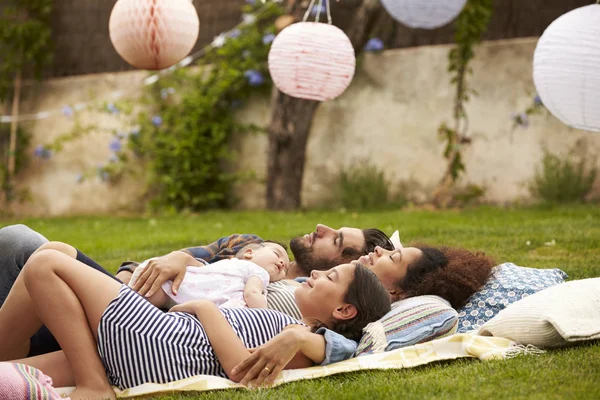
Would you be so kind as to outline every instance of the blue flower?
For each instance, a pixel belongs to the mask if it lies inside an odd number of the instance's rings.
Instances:
[[[254,87],[262,85],[264,82],[264,78],[261,72],[260,72],[256,70],[247,70],[244,74],[244,75],[247,79],[250,86],[254,86]]]
[[[264,45],[267,45],[273,42],[275,38],[275,35],[271,33],[270,33],[263,36],[262,41]]]
[[[151,121],[153,125],[158,127],[159,126],[163,123],[163,121],[161,117],[157,115],[157,116],[152,117]]]
[[[34,150],[34,156],[43,159],[47,159],[51,158],[52,154],[52,151],[48,149],[44,146],[42,145],[38,145]]]
[[[539,95],[536,95],[534,99],[534,103],[536,106],[543,105],[541,98]]]
[[[119,138],[115,137],[116,138],[113,138],[109,144],[109,149],[113,152],[118,152],[122,150],[122,144]]]
[[[85,178],[83,174],[82,173],[78,173],[76,176],[76,182],[79,183],[83,182]]]
[[[68,105],[64,105],[66,106],[63,106],[62,111],[63,115],[70,117],[74,115],[74,109]]]
[[[525,128],[527,128],[529,125],[528,114],[524,113],[522,113],[519,117],[520,120],[519,125],[520,125]]]
[[[119,157],[114,153],[113,153],[109,155],[108,161],[111,163],[115,163],[119,161]]]
[[[384,49],[384,45],[382,40],[379,38],[372,38],[365,44],[364,49],[364,51],[370,52],[374,52],[381,51]]]
[[[108,103],[106,107],[107,110],[111,113],[115,115],[117,115],[119,114],[119,110],[115,105],[114,103]]]
[[[238,38],[241,34],[241,30],[237,29],[233,29],[235,30],[230,31],[228,35],[231,38]]]
[[[327,11],[327,7],[326,9],[327,4],[327,0],[323,0],[322,3],[322,5],[316,4],[315,4],[311,10],[310,15],[315,16],[319,13],[321,14],[325,14]]]
[[[131,130],[130,134],[134,136],[138,136],[140,132],[140,128],[139,127],[135,127]]]

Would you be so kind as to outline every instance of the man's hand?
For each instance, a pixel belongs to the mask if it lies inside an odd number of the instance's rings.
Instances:
[[[251,381],[254,387],[258,387],[264,384],[267,386],[272,385],[279,374],[294,357],[301,347],[301,341],[298,335],[302,327],[298,326],[283,331],[262,346],[252,349],[248,349],[251,353],[250,357],[246,358],[233,368],[232,373],[233,376],[243,376],[240,383],[247,386]]]
[[[173,295],[177,295],[177,292],[184,278],[187,265],[203,265],[190,255],[182,251],[174,251],[167,255],[149,261],[147,266],[142,274],[141,274],[133,287],[134,290],[143,296],[149,297],[158,291],[163,283],[169,280],[173,280],[172,291]]]

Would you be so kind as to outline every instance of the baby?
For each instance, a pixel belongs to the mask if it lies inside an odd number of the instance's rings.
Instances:
[[[176,304],[184,303],[192,300],[205,299],[213,302],[218,306],[229,308],[266,308],[266,286],[271,282],[279,281],[285,277],[290,261],[286,250],[281,244],[269,241],[261,243],[254,243],[246,245],[236,254],[235,258],[222,260],[202,267],[188,266],[184,279],[176,295],[171,291],[172,281],[165,282],[160,290],[148,299],[151,303],[160,308],[170,308]],[[128,285],[132,288],[150,260],[146,260],[137,267]]]

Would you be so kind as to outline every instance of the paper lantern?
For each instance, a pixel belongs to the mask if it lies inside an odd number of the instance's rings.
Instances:
[[[547,28],[538,42],[534,55],[534,83],[543,104],[551,113],[564,123],[575,128],[600,132],[600,4],[594,4],[576,9],[558,18]]]
[[[447,24],[458,16],[464,7],[467,0],[381,0],[384,7],[391,16],[399,22],[409,27],[414,28],[435,29]]]
[[[330,24],[311,22],[299,22],[289,26],[279,33],[272,44],[268,57],[268,66],[273,81],[279,90],[288,95],[299,98],[322,101],[330,100],[342,94],[349,85],[354,75],[356,61],[353,47],[349,39],[342,30]]]
[[[171,66],[184,58],[194,46],[198,37],[199,29],[199,20],[195,9],[190,0],[118,0],[112,11],[109,22],[109,30],[112,43],[119,55],[128,63],[138,68],[152,70],[160,70]]]

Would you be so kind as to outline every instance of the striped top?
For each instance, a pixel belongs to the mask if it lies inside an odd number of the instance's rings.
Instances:
[[[207,335],[199,321],[195,316],[185,313],[164,313],[126,286],[122,286],[118,296],[109,305],[102,316],[98,329],[98,351],[106,369],[109,382],[123,390],[145,383],[166,383],[198,375],[226,376],[211,346]],[[239,308],[241,309],[220,309],[228,322],[247,348],[257,347],[265,343],[283,330],[286,326],[300,322],[275,310]]]
[[[295,301],[294,293],[298,285],[293,281],[283,279],[279,281],[270,283],[266,288],[267,292],[267,307],[270,309],[276,310],[292,317],[298,320],[302,319],[302,316],[298,307]]]

